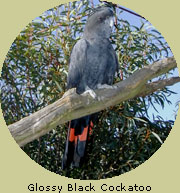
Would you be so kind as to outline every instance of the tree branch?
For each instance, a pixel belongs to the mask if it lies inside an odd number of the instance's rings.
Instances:
[[[58,125],[77,118],[100,111],[108,107],[113,106],[122,102],[133,98],[139,96],[144,96],[151,93],[158,89],[161,89],[168,85],[168,86],[180,81],[179,77],[169,79],[147,84],[147,81],[168,72],[168,71],[177,67],[174,57],[164,59],[137,71],[127,79],[116,84],[114,88],[102,89],[94,90],[97,96],[94,100],[89,94],[77,95],[75,89],[68,90],[63,97],[57,101],[36,112],[29,116],[24,118],[17,122],[8,126],[9,130],[16,141],[20,146],[22,146],[44,135]]]
[[[179,82],[180,82],[180,77],[173,77],[166,79],[157,81],[150,83],[145,84],[145,85],[142,90],[143,91],[139,93],[136,97],[144,97],[151,94],[156,91],[164,89],[165,87],[173,85]]]

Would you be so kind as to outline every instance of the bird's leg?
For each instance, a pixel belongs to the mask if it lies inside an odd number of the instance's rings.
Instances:
[[[116,89],[118,87],[116,86],[109,85],[105,84],[98,84],[97,87],[99,89]]]
[[[86,95],[88,93],[94,100],[96,97],[96,93],[91,89],[87,86],[85,92],[84,92],[80,95]]]

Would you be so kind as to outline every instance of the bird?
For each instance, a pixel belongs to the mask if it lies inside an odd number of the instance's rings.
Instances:
[[[115,51],[110,41],[112,30],[114,23],[114,14],[113,10],[109,7],[102,6],[94,9],[88,17],[81,39],[78,40],[73,47],[70,56],[68,73],[67,80],[67,89],[75,88],[77,93],[81,95],[87,91],[94,99],[95,96],[93,90],[100,88],[105,88],[112,85],[114,80],[115,75],[118,70],[119,65],[117,56]],[[84,159],[86,147],[88,142],[88,136],[91,135],[94,123],[93,121],[96,114],[92,114],[70,121],[68,131],[66,143],[65,147],[65,151],[62,162],[62,168],[63,170],[70,167],[82,167]]]

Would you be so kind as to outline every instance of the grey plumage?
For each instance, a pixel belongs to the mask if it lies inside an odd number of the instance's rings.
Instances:
[[[106,7],[103,7],[93,14],[89,18],[85,27],[84,33],[82,38],[77,42],[73,48],[70,58],[69,70],[68,75],[68,81],[67,88],[69,89],[74,87],[77,89],[77,93],[81,93],[85,91],[87,85],[91,89],[96,89],[98,84],[107,84],[112,85],[115,73],[118,69],[118,63],[116,54],[109,40],[110,35],[112,30],[110,25],[112,21],[113,14],[112,10]]]
[[[113,84],[115,73],[118,69],[118,62],[116,54],[109,40],[112,28],[113,12],[110,8],[104,7],[99,8],[89,17],[84,30],[83,36],[74,46],[71,53],[67,83],[67,89],[76,88],[77,93],[79,94],[83,93],[87,89],[96,89],[98,85],[108,84],[109,85]],[[72,163],[75,167],[79,167],[85,152],[86,144],[90,130],[92,130],[93,124],[94,115],[89,115],[76,120],[72,120],[70,123],[66,145],[65,153],[63,158],[62,167],[64,169]]]

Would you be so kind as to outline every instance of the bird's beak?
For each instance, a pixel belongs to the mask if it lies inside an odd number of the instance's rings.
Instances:
[[[115,18],[111,17],[110,18],[109,24],[111,28],[113,27],[114,23],[114,19]]]

